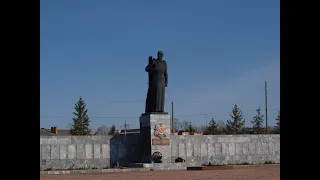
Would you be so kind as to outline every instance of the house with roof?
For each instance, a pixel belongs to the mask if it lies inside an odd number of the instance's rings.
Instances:
[[[40,128],[40,136],[71,136],[70,131],[69,129],[62,129],[58,130],[57,127],[53,126],[55,127],[51,127],[50,129],[42,128]]]

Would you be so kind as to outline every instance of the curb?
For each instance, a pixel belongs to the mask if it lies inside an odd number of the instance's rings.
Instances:
[[[105,173],[122,172],[129,172],[150,171],[150,168],[132,168],[128,169],[100,169],[82,170],[66,170],[48,171],[40,171],[40,175],[50,175],[67,174],[79,174],[96,173]]]
[[[46,171],[40,171],[40,175],[50,175],[69,174],[78,174],[97,173],[107,173],[126,172],[136,172],[155,171],[168,171],[183,170],[187,170],[187,167],[177,167],[173,168],[165,167],[159,167],[155,168],[136,168],[116,169],[101,169],[81,170],[66,170]],[[233,166],[234,169],[237,168],[256,167],[259,166],[279,166],[280,164],[281,163],[277,164],[267,164],[247,165],[231,165],[229,166]]]
[[[250,167],[254,167],[269,166],[279,166],[280,164],[281,163],[277,163],[273,164],[257,164],[243,165],[233,165],[234,168],[241,168]]]

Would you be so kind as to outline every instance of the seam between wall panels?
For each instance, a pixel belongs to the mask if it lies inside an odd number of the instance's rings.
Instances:
[[[198,140],[198,142],[200,146],[200,152],[199,153],[200,157],[200,161],[203,161],[202,156],[202,152],[201,141],[199,142]]]
[[[172,153],[172,139],[170,139],[170,155],[171,153],[170,157],[171,155],[170,162],[173,162]]]
[[[60,150],[61,146],[60,148],[61,144],[59,144],[57,148],[58,148],[58,159],[61,160],[61,152]]]
[[[195,143],[191,143],[193,144],[192,152],[192,156],[195,157]]]
[[[207,162],[210,162],[209,147],[209,143],[207,141]]]
[[[102,160],[103,158],[103,154],[102,149],[103,151],[102,147],[102,143],[99,145],[100,157],[99,159]],[[111,147],[110,150],[111,152]],[[110,152],[109,151],[109,153],[110,153]]]
[[[52,145],[49,145],[49,158],[50,156],[49,160],[52,160],[51,154],[52,150]]]
[[[83,158],[86,160],[86,144],[84,144],[86,143],[82,144],[83,148],[83,157],[82,158],[80,156],[79,160],[80,158],[80,165],[81,163],[81,159]]]
[[[67,143],[66,148],[66,159],[68,162],[69,156],[69,145]]]
[[[40,143],[40,162],[42,159],[42,145]]]
[[[79,146],[75,145],[75,158],[73,159],[78,159],[78,155],[77,157],[78,151],[78,147]]]
[[[184,147],[185,152],[185,156],[184,159],[187,160],[187,141],[185,141],[184,145],[185,143],[185,149]]]
[[[95,159],[94,158],[94,143],[90,145],[92,146],[91,149],[91,159]],[[93,161],[95,160],[91,160]]]

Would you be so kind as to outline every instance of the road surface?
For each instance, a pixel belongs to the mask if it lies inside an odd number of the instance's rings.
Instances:
[[[262,165],[260,166],[246,166],[236,167],[231,170],[217,170],[195,171],[159,171],[137,172],[127,172],[109,173],[87,174],[80,174],[58,175],[40,175],[40,180],[280,180],[280,165]]]

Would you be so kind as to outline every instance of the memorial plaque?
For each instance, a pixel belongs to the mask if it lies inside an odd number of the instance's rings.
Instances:
[[[166,138],[164,139],[152,139],[152,145],[170,145],[170,139]]]

